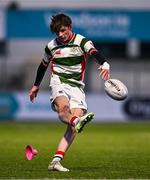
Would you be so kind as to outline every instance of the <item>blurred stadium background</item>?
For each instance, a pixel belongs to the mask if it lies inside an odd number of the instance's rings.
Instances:
[[[106,96],[103,86],[103,81],[98,77],[97,64],[87,60],[87,67],[85,79],[86,83],[87,103],[88,101],[89,111],[96,112],[95,121],[131,121],[135,119],[144,120],[150,120],[150,79],[149,75],[150,69],[150,1],[146,0],[88,0],[84,1],[78,0],[74,1],[64,0],[57,0],[53,1],[49,0],[18,0],[14,1],[10,0],[0,0],[0,89],[0,120],[14,119],[19,121],[24,120],[38,120],[42,119],[50,121],[58,118],[50,108],[49,97],[49,72],[48,70],[44,79],[43,79],[39,95],[34,104],[29,103],[28,92],[34,81],[38,65],[41,61],[45,45],[54,37],[49,31],[49,24],[51,15],[60,12],[64,12],[71,16],[73,20],[73,27],[75,32],[83,34],[94,42],[96,46],[108,59],[111,65],[111,78],[115,78],[119,79],[125,83],[129,90],[129,95],[128,99],[122,102],[115,101]]]

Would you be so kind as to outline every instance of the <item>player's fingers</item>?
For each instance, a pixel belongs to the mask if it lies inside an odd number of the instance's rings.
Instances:
[[[105,69],[101,69],[100,72],[100,76],[102,76],[105,71],[103,70]]]
[[[100,65],[98,69],[101,70],[102,70],[102,64],[101,67]]]
[[[107,72],[104,72],[102,78],[104,80],[106,80],[108,75],[107,76]]]
[[[32,103],[35,97],[36,97],[35,94],[36,93],[31,92],[29,94],[30,100]]]
[[[34,98],[33,96],[30,96],[30,101],[33,102]]]
[[[108,80],[110,77],[110,73],[111,72],[107,71],[104,77],[104,80]]]
[[[105,74],[104,73],[102,74],[101,72],[100,76],[104,81]]]
[[[110,75],[109,71],[107,70],[102,70],[100,74],[101,78],[104,80],[105,80],[109,79]]]
[[[107,71],[103,69],[100,71],[100,76],[103,77],[106,73]]]
[[[105,80],[109,79],[108,78],[108,74],[109,73],[105,74],[104,79]]]

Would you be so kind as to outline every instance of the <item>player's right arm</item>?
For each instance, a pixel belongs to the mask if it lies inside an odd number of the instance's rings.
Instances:
[[[42,60],[42,61],[39,66],[37,70],[36,78],[34,84],[29,92],[30,101],[33,102],[36,97],[39,90],[40,85],[42,80],[44,76],[48,66],[51,59],[51,54],[47,52],[49,51],[47,46],[46,45],[44,57]]]

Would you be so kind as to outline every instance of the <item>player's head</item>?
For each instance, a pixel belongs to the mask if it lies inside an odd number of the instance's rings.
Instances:
[[[52,16],[51,21],[50,27],[51,31],[51,32],[56,34],[60,40],[64,41],[64,42],[68,40],[69,37],[72,30],[72,21],[70,17],[62,13],[60,14],[58,14],[54,16]]]
[[[63,26],[67,27],[71,27],[72,25],[72,21],[70,17],[62,13],[58,14],[54,16],[52,16],[51,21],[50,28],[52,32],[53,33],[59,34],[57,33],[59,32],[61,27]]]

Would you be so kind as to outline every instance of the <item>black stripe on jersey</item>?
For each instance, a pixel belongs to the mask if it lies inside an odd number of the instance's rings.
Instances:
[[[45,47],[45,51],[48,55],[52,56],[50,49],[49,50],[48,46]]]

